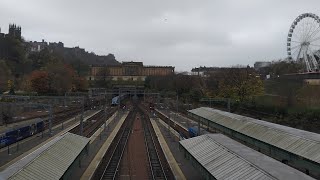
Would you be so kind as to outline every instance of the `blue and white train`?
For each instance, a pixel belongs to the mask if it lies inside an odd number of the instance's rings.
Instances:
[[[111,106],[116,106],[120,104],[118,103],[122,103],[120,101],[124,99],[126,96],[126,94],[122,94],[119,96],[113,97],[112,99]]]
[[[11,130],[8,130],[4,132],[0,133],[0,148],[4,147],[26,138],[33,135],[41,132],[44,131],[45,127],[45,124],[43,120],[39,118],[30,124],[26,125],[22,125]]]
[[[194,137],[199,136],[198,130],[198,126],[195,126],[188,128],[188,130],[190,138]],[[202,128],[200,128],[200,135],[207,134],[209,134],[209,132]]]

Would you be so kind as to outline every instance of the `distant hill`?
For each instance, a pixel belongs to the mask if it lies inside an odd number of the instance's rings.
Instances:
[[[46,66],[47,63],[51,61],[61,61],[65,63],[69,64],[77,71],[78,75],[82,76],[86,76],[90,70],[89,65],[97,66],[112,65],[116,65],[120,64],[112,53],[105,56],[101,56],[85,51],[85,49],[77,47],[70,48],[68,47],[64,47],[63,43],[48,43],[44,41],[40,42],[27,42],[23,39],[18,39],[14,37],[7,35],[0,35],[0,60],[3,60],[10,69],[12,73],[12,75],[19,76],[24,74],[28,74],[34,70],[38,70]]]
[[[58,54],[63,57],[64,61],[67,63],[71,63],[75,61],[75,60],[79,60],[83,63],[87,65],[116,65],[121,64],[114,58],[116,57],[112,54],[109,54],[105,56],[100,56],[93,53],[92,52],[90,53],[79,47],[71,48],[55,47],[49,46],[49,49],[54,52]]]

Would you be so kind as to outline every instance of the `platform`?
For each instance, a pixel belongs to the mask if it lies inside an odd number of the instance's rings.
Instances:
[[[105,125],[103,124],[89,139],[90,139],[90,144],[91,144],[95,141],[97,137],[100,137],[98,136],[102,134],[101,133],[105,130],[105,126],[107,130],[110,127],[108,127],[111,122],[115,120],[113,119],[117,118],[115,117],[119,115],[118,113],[120,112],[116,111],[105,123],[107,124]]]
[[[181,136],[180,136],[179,132],[178,132],[171,127],[169,129],[172,135],[173,134],[177,139],[181,140]],[[168,124],[163,121],[162,119],[158,118],[155,120],[158,121],[163,127],[168,129]]]
[[[177,113],[170,111],[169,112],[167,111],[156,109],[156,110],[167,118],[169,117],[169,113],[170,115],[170,120],[171,120],[176,124],[177,124],[182,127],[186,130],[188,130],[189,127],[197,126],[198,124],[198,123],[192,120],[182,116]]]
[[[164,153],[170,167],[175,177],[175,179],[180,180],[185,180],[186,178],[180,168],[174,157],[169,148],[158,126],[155,121],[155,119],[151,118],[151,122],[159,141],[161,147]]]

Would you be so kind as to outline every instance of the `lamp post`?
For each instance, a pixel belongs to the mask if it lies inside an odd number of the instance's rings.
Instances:
[[[81,114],[80,119],[80,134],[82,137],[83,133],[83,126],[84,112],[84,97],[81,98],[82,102]]]

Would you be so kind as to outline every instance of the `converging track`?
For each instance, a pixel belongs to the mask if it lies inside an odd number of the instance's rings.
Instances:
[[[154,131],[147,113],[141,107],[136,106],[129,114],[119,131],[106,154],[101,162],[94,175],[93,179],[152,179],[156,180],[161,179],[175,179],[163,153]]]
[[[94,175],[93,179],[115,179],[117,174],[117,170],[122,157],[123,152],[126,146],[128,138],[130,134],[131,129],[132,121],[135,116],[135,112],[131,111],[128,115],[126,119],[124,124],[123,124],[111,145],[107,152],[96,171]]]
[[[106,119],[110,118],[116,111],[116,110],[117,109],[114,108],[106,110],[108,112],[105,112],[102,110],[93,116],[89,118],[86,122],[83,123],[83,136],[87,137],[91,137],[99,127],[105,123]],[[80,123],[79,125],[70,130],[69,132],[80,135]]]
[[[150,122],[149,118],[148,118],[145,116],[142,117],[143,121],[143,125],[145,138],[145,143],[147,147],[148,156],[149,164],[151,171],[152,179],[167,179],[167,177],[161,162],[159,155],[159,153],[156,147],[156,143],[154,138],[150,129],[152,128]]]

